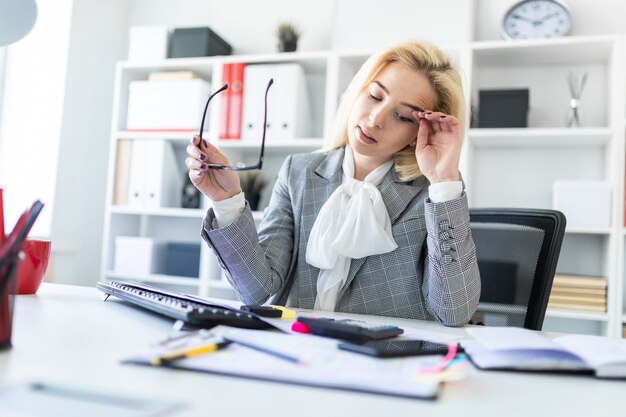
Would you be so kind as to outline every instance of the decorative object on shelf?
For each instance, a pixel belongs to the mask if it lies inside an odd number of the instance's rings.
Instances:
[[[183,208],[196,209],[200,208],[200,192],[192,183],[187,174],[185,174],[185,178],[183,187],[182,192],[181,205]]]
[[[580,98],[586,82],[587,76],[586,71],[579,79],[573,72],[569,72],[568,81],[571,97],[569,103],[570,109],[568,113],[567,127],[582,127],[582,118],[580,112]]]
[[[208,27],[189,27],[187,28],[175,28],[172,34],[169,49],[168,58],[196,57],[205,56],[230,55],[232,52],[232,46]]]
[[[558,37],[568,35],[571,29],[572,21],[572,16],[570,8],[565,2],[558,0],[524,0],[515,4],[508,9],[502,21],[502,32],[505,38],[512,39],[541,39]]]
[[[294,23],[287,21],[283,21],[278,24],[276,33],[279,41],[278,46],[279,52],[291,52],[296,51],[298,41],[301,35],[301,31]]]
[[[269,182],[266,176],[259,172],[255,171],[240,172],[240,182],[242,191],[243,191],[252,211],[254,211],[258,209],[261,193],[264,188]]]
[[[478,128],[523,128],[527,127],[527,123],[529,104],[529,89],[517,89],[513,90],[479,90]]]

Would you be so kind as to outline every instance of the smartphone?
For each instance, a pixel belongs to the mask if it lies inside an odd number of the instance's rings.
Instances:
[[[420,340],[394,339],[388,340],[375,340],[366,342],[361,344],[349,343],[341,343],[337,346],[341,349],[381,358],[426,355],[445,355],[448,350],[448,345]]]

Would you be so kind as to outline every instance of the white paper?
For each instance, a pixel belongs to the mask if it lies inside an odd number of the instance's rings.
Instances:
[[[363,391],[415,398],[436,398],[439,385],[438,381],[421,379],[417,371],[422,367],[433,364],[434,357],[430,356],[384,359],[380,359],[343,351],[336,348],[339,341],[310,335],[286,334],[274,332],[231,328],[226,326],[218,326],[210,332],[215,334],[238,339],[287,355],[298,358],[301,363],[296,363],[234,343],[216,352],[178,361],[175,366],[181,368],[248,377],[268,380],[359,391]],[[156,355],[154,350],[130,359],[131,363],[147,363]]]

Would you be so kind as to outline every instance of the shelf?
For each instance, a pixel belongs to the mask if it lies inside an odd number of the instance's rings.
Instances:
[[[594,226],[566,226],[565,233],[570,234],[590,234],[605,235],[609,235],[612,231],[611,227],[607,226],[602,227]]]
[[[120,139],[141,140],[152,139],[167,140],[175,142],[181,142],[188,143],[193,136],[195,132],[174,132],[122,131],[117,131],[115,135],[115,139]],[[324,142],[322,138],[298,138],[291,140],[274,140],[270,137],[266,137],[266,149],[306,150],[313,150],[321,148]],[[222,149],[239,149],[260,150],[260,141],[252,141],[232,139],[233,140],[224,140],[212,141],[211,143]],[[208,140],[208,133],[202,136]]]
[[[574,319],[579,320],[602,321],[608,321],[608,313],[593,313],[573,311],[560,309],[548,308],[546,312],[546,317],[559,318]]]
[[[178,285],[195,287],[199,287],[199,279],[197,278],[175,276],[158,274],[138,276],[130,276],[126,274],[119,274],[112,271],[108,271],[105,276],[110,279],[127,280],[156,283],[161,284]]]
[[[204,218],[206,211],[205,209],[168,208],[152,209],[135,208],[124,206],[110,206],[111,213],[116,214],[141,215],[150,216],[175,217]]]
[[[570,36],[561,38],[542,40],[489,41],[485,42],[477,42],[472,45],[476,60],[480,66],[504,66],[508,67],[519,66],[546,65],[567,65],[598,62],[607,62],[611,54],[615,38],[610,36],[579,37]]]
[[[607,145],[610,141],[613,131],[609,128],[492,128],[474,128],[469,130],[469,137],[471,144],[476,147],[568,147],[601,147]]]

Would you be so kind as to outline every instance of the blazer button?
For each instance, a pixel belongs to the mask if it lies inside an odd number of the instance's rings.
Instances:
[[[444,255],[443,258],[444,262],[446,263],[450,263],[454,260],[453,259],[451,255]]]

